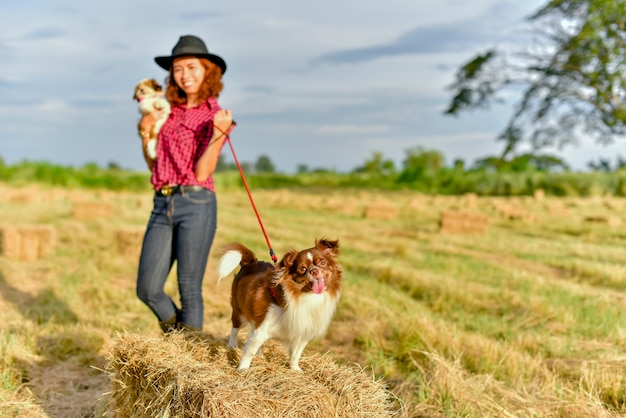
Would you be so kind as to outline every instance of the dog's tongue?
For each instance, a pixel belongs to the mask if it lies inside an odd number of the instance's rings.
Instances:
[[[314,293],[316,294],[320,294],[325,290],[325,286],[323,278],[316,278],[314,280],[312,288]]]

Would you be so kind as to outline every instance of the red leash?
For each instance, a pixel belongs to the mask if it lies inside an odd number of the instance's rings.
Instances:
[[[277,257],[274,252],[267,233],[265,229],[258,211],[253,199],[242,168],[240,164],[229,136],[232,131],[236,125],[235,121],[232,121],[232,123],[228,130],[224,133],[221,129],[214,125],[216,129],[222,133],[229,145],[242,179],[244,185],[253,208],[256,215],[265,238],[267,244],[269,248],[270,255],[275,265],[277,262]]]

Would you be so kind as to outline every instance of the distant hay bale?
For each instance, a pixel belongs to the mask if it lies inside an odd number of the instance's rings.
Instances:
[[[553,202],[547,202],[545,206],[545,207],[548,211],[550,215],[557,216],[569,216],[571,213],[569,209],[561,202],[557,201]]]
[[[621,225],[621,218],[617,216],[588,216],[586,217],[585,218],[585,222],[594,223],[598,223],[607,225],[611,227],[617,227]]]
[[[398,218],[398,212],[397,208],[390,203],[384,200],[378,200],[364,207],[363,217],[367,219],[386,220],[392,220]]]
[[[468,234],[481,234],[486,232],[489,224],[489,220],[487,216],[480,213],[454,209],[441,212],[439,225],[440,227],[440,232],[445,233]]]
[[[53,227],[45,225],[22,225],[18,226],[8,225],[0,226],[0,254],[8,258],[25,261],[35,261],[45,256],[53,251],[56,243],[56,231]]]
[[[542,189],[538,189],[534,190],[534,200],[537,202],[543,202],[545,198],[545,191]]]
[[[102,201],[97,202],[77,202],[73,203],[72,216],[74,219],[83,220],[103,218],[107,218],[111,215],[113,207],[110,203]]]
[[[464,206],[468,208],[476,208],[478,205],[478,195],[475,193],[467,193],[463,195]]]
[[[226,341],[201,332],[189,334],[174,333],[165,337],[155,337],[133,334],[118,335],[114,340],[106,368],[113,386],[109,401],[109,408],[113,417],[275,417],[393,417],[392,406],[393,397],[383,384],[361,369],[351,366],[339,366],[327,355],[315,354],[303,357],[300,362],[303,372],[290,371],[286,364],[287,358],[277,344],[266,343],[265,358],[255,358],[250,369],[243,373],[237,373],[233,350],[226,350]]]
[[[406,208],[411,211],[423,211],[425,208],[425,203],[423,198],[418,197],[414,197],[407,203]]]
[[[12,203],[25,204],[31,204],[35,202],[37,197],[41,198],[41,196],[37,194],[31,193],[27,191],[14,191],[8,195],[8,201]]]
[[[122,229],[115,231],[115,236],[116,246],[118,254],[126,256],[130,258],[138,259],[141,251],[145,229]]]

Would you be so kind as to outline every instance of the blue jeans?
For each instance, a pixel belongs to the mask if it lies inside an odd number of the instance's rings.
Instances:
[[[154,207],[150,217],[144,238],[139,264],[136,290],[138,298],[150,308],[160,321],[167,321],[175,317],[178,324],[202,329],[204,310],[202,292],[202,284],[210,251],[217,227],[217,205],[215,193],[205,189],[197,191],[187,191],[166,196],[156,193],[154,197]],[[175,260],[177,263],[177,275],[180,298],[180,309],[164,291],[165,282]]]

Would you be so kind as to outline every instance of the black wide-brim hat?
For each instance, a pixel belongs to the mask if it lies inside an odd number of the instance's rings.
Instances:
[[[161,56],[155,57],[155,62],[162,68],[168,71],[170,70],[173,60],[178,57],[187,56],[194,56],[200,58],[206,58],[221,68],[222,74],[224,74],[227,66],[224,60],[217,55],[210,53],[209,52],[204,42],[198,37],[191,35],[186,35],[181,37],[172,50],[171,56]]]

